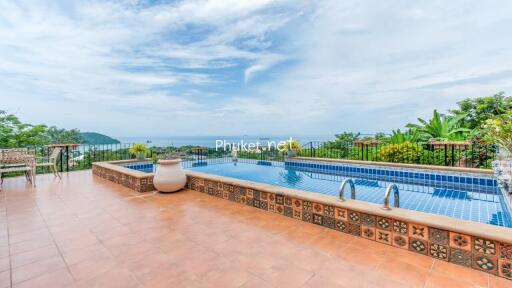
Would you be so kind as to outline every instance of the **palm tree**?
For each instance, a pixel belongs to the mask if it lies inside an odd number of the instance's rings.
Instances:
[[[471,131],[470,129],[464,128],[461,127],[461,121],[465,116],[465,114],[458,115],[451,117],[444,115],[438,113],[437,110],[434,110],[433,116],[428,122],[418,117],[419,124],[408,124],[406,127],[416,131],[420,134],[420,138],[427,141],[432,140],[445,141],[450,140],[455,141],[459,141],[466,140]]]
[[[401,132],[399,128],[398,130],[394,130],[392,131],[392,135],[390,136],[389,141],[391,144],[401,144],[407,142],[415,143],[419,141],[420,136],[419,132],[415,129],[410,129],[404,132]]]

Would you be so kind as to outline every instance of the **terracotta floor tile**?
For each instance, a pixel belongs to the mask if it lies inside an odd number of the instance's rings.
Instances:
[[[341,250],[337,253],[336,257],[345,260],[353,265],[357,265],[365,268],[375,270],[379,266],[385,261],[387,260],[385,256],[380,252],[371,250],[373,249],[368,249],[361,247],[351,245],[347,245]]]
[[[117,260],[122,262],[127,261],[152,253],[156,251],[160,251],[158,247],[145,241],[132,245],[125,245],[108,248],[108,249],[112,256],[116,258]]]
[[[56,288],[71,288],[75,286],[74,281],[67,269],[63,269],[59,270],[36,277],[26,281],[20,283],[13,286],[15,288],[49,288],[47,287]]]
[[[396,259],[421,268],[426,269],[432,269],[435,260],[430,257],[425,257],[424,255],[420,255],[416,253],[402,249],[397,249],[393,247],[389,246],[390,247],[386,254],[386,258]]]
[[[0,259],[0,272],[2,272],[10,269],[10,264],[11,266],[10,260],[11,262],[10,257],[7,256]]]
[[[317,275],[314,275],[312,278],[307,281],[303,287],[312,288],[322,287],[323,288],[346,288],[351,287],[342,284],[333,279]]]
[[[59,256],[59,252],[55,244],[46,246],[25,252],[12,255],[11,257],[12,267],[15,268],[32,263],[52,258]]]
[[[75,249],[79,249],[84,248],[95,245],[100,243],[98,239],[91,233],[87,233],[83,235],[77,235],[67,239],[59,241],[57,241],[57,244],[60,250],[64,252],[69,251]]]
[[[408,263],[397,260],[390,260],[383,264],[377,269],[379,276],[388,278],[395,281],[408,285],[410,287],[424,287],[424,286],[429,275],[429,270],[425,269],[412,265]]]
[[[323,270],[315,274],[329,280],[329,282],[334,282],[338,283],[343,286],[356,288],[361,287],[365,287],[365,283],[364,279],[367,278],[360,275],[375,274],[375,269],[370,269],[357,265],[353,265],[348,261],[340,259],[333,259],[324,266]]]
[[[244,270],[233,266],[228,268],[215,269],[206,274],[205,276],[200,279],[198,279],[201,286],[204,287],[213,287],[234,288],[239,287],[248,282],[252,280],[256,279],[256,277]]]
[[[446,276],[442,274],[437,273],[433,273],[428,279],[425,288],[443,288],[447,287],[454,288],[464,288],[475,287],[475,285],[469,282],[465,281],[463,281],[463,278],[459,278],[459,280],[457,280],[451,277]],[[487,286],[483,286],[481,287],[485,287]]]
[[[413,286],[412,286],[407,283],[400,282],[396,280],[394,280],[387,276],[375,273],[369,273],[364,276],[364,280],[360,281],[364,283],[363,287],[368,288],[376,288],[374,287],[383,288],[406,288],[415,287]],[[452,288],[448,286],[447,286],[446,288]]]
[[[62,251],[63,257],[67,265],[72,265],[86,260],[99,261],[103,259],[112,257],[109,251],[101,244],[96,244],[84,248],[80,248],[74,249],[67,251]]]
[[[306,248],[300,250],[296,253],[291,256],[291,258],[294,264],[302,268],[315,273],[320,272],[324,267],[331,259],[330,257],[322,253],[320,253],[314,249]]]
[[[86,260],[69,266],[69,270],[71,274],[76,281],[82,281],[90,279],[98,276],[110,270],[119,265],[113,258],[106,258],[99,261],[95,259],[93,260]]]
[[[13,269],[12,272],[12,280],[13,284],[17,284],[24,281],[49,273],[59,270],[65,267],[65,263],[60,256],[56,256],[51,258],[21,266]]]
[[[199,285],[194,281],[196,280],[189,277],[183,272],[183,268],[178,265],[180,264],[174,264],[168,268],[167,266],[165,270],[160,269],[152,271],[141,276],[136,277],[139,283],[144,287],[153,288],[186,287],[193,287]]]
[[[435,273],[443,274],[443,275],[454,278],[457,280],[463,279],[468,282],[472,283],[479,286],[486,287],[489,282],[489,275],[486,273],[474,270],[468,269],[459,265],[438,260],[434,262],[432,270]]]
[[[270,284],[279,287],[300,287],[306,283],[314,274],[314,273],[299,267],[290,262],[282,265],[273,266],[268,269],[261,275],[259,277]]]
[[[11,287],[11,272],[9,271],[3,271],[5,272],[0,272],[0,287],[3,288]]]
[[[36,239],[32,239],[21,242],[15,243],[10,245],[10,251],[11,255],[27,252],[35,249],[51,245],[55,245],[53,240],[49,238],[44,238],[40,239],[34,238]]]
[[[16,287],[171,287],[175,288],[186,287],[348,287],[352,288],[453,287],[511,287],[510,281],[417,254],[296,220],[191,191],[169,194],[149,193],[141,194],[91,175],[90,171],[68,173],[60,182],[46,175],[40,175],[37,188],[28,187],[23,179],[9,178],[4,182],[4,198],[0,197],[0,288],[11,286],[10,269]]]
[[[10,253],[10,251],[9,246],[0,246],[0,257],[4,258],[5,257],[9,257]]]
[[[141,283],[139,283],[134,279],[129,271],[123,268],[114,268],[88,280],[75,282],[77,287],[90,288],[92,287],[97,288],[124,288],[139,287]]]
[[[17,234],[9,236],[9,242],[12,244],[34,239],[52,239],[51,235],[47,228],[46,227],[35,231],[31,231]]]
[[[512,287],[511,280],[509,280],[499,277],[491,275],[489,275],[489,287],[492,288],[508,288]]]

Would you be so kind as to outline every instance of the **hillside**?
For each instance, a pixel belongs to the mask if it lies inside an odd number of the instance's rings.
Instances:
[[[80,134],[85,144],[90,144],[94,145],[101,144],[115,144],[120,143],[120,141],[116,139],[110,137],[106,135],[94,132],[80,132]]]

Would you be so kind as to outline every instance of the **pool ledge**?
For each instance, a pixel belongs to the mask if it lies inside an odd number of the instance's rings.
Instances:
[[[380,162],[370,161],[350,160],[338,159],[320,158],[310,157],[295,157],[291,158],[287,158],[286,161],[297,161],[304,162],[302,161],[317,162],[340,163],[373,166],[389,167],[400,168],[417,169],[422,170],[433,170],[449,172],[456,172],[476,174],[484,174],[493,175],[494,173],[492,169],[467,168],[463,167],[452,167],[446,166],[426,165],[412,164],[400,163]]]
[[[283,187],[249,181],[194,171],[186,170],[186,174],[191,177],[196,177],[257,190],[272,193],[282,194],[286,196],[300,198],[300,199],[357,211],[377,216],[396,219],[410,223],[414,223],[431,227],[469,235],[477,236],[502,242],[512,243],[512,229],[508,228],[475,222],[438,215],[398,208],[393,208],[390,210],[383,210],[380,205],[357,200],[350,200],[340,201],[337,197]]]
[[[124,167],[118,164],[141,162],[137,160],[118,160],[120,161],[96,162],[92,163],[92,170],[93,174],[100,177],[134,190],[138,192],[145,192],[154,191],[153,180],[154,174],[135,170]],[[151,159],[147,160],[151,162]]]

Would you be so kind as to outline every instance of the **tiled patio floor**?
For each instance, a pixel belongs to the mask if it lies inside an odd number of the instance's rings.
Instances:
[[[5,179],[0,202],[0,287],[256,287],[512,287],[512,282],[480,272],[370,241],[209,196],[198,192],[188,191],[167,195],[148,193],[142,195],[107,181],[92,176],[90,171],[68,173],[61,182],[48,175],[38,177],[38,186],[35,190],[25,184],[24,178]]]

